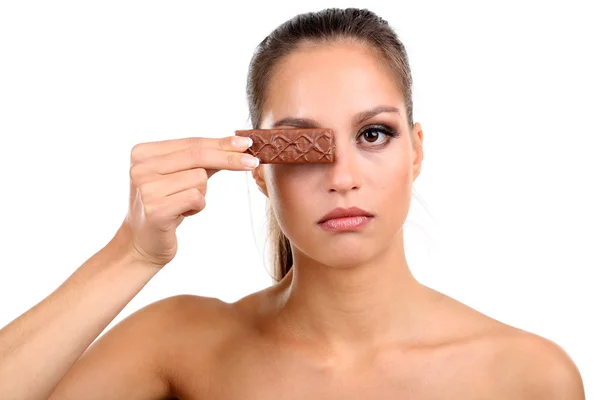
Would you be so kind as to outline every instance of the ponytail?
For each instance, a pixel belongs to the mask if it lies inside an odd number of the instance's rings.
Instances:
[[[268,206],[267,217],[270,241],[273,258],[273,276],[274,283],[281,281],[292,268],[293,262],[291,247],[289,240],[282,231],[274,214],[271,206]]]

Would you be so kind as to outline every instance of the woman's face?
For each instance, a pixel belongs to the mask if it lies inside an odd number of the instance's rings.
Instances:
[[[333,267],[366,262],[392,244],[405,222],[411,201],[412,183],[419,173],[422,156],[421,147],[411,141],[409,128],[402,95],[388,66],[362,45],[350,43],[341,43],[333,45],[306,46],[284,58],[277,66],[268,89],[260,128],[309,128],[301,121],[291,121],[275,126],[282,119],[310,119],[320,127],[333,129],[336,143],[334,163],[320,164],[268,164],[259,166],[253,173],[261,190],[269,197],[275,216],[294,249],[317,261]],[[322,228],[318,222],[325,214],[337,207],[349,208],[355,206],[375,215],[362,229],[348,232],[333,232]],[[382,112],[360,122],[355,120],[357,115],[381,106],[399,110]],[[414,128],[417,141],[422,142],[422,133],[418,122]],[[385,134],[388,126],[391,133],[398,133],[396,139]]]

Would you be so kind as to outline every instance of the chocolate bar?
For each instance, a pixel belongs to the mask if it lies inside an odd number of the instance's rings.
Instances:
[[[258,158],[262,164],[324,163],[334,162],[334,155],[335,145],[333,129],[254,129],[252,130],[239,130],[235,131],[235,136],[243,136],[250,137],[253,141],[252,145],[246,152]]]

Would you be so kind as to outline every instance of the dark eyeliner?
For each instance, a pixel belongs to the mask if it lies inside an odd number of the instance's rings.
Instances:
[[[371,132],[379,132],[384,134],[390,138],[382,144],[370,146],[368,147],[377,148],[381,148],[387,146],[389,143],[391,138],[396,138],[400,136],[400,133],[395,130],[389,126],[384,124],[380,124],[376,125],[372,125],[367,127],[360,131],[358,137],[366,133]]]

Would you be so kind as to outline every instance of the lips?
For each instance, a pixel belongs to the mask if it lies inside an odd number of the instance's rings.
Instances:
[[[344,208],[338,207],[325,214],[317,223],[321,224],[329,220],[341,218],[354,217],[373,217],[373,214],[366,211],[357,207]]]

